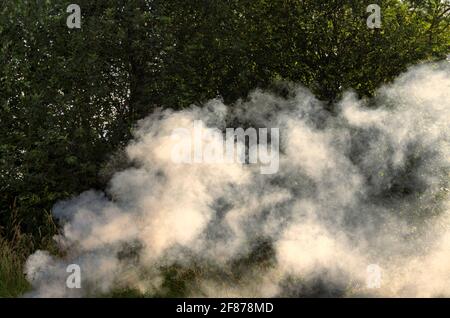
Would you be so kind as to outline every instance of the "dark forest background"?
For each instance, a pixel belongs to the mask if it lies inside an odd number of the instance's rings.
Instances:
[[[308,87],[333,110],[333,103],[345,90],[353,89],[361,96],[372,97],[377,87],[392,80],[409,66],[423,61],[445,59],[450,52],[449,2],[438,0],[410,1],[312,0],[74,0],[0,0],[0,296],[17,296],[28,288],[20,269],[27,256],[37,248],[52,249],[52,236],[59,230],[51,216],[51,209],[55,202],[91,188],[103,189],[107,180],[104,172],[112,155],[128,143],[135,123],[158,107],[179,109],[220,96],[230,105],[256,88],[270,89],[278,81],[291,81]],[[369,29],[365,23],[369,15],[365,9],[372,3],[378,3],[382,9],[382,29]],[[68,29],[66,7],[74,1],[82,10],[81,29]]]

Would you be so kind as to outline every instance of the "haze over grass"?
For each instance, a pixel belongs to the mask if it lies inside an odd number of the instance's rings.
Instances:
[[[372,100],[359,100],[353,93],[347,93],[336,105],[337,112],[333,114],[305,88],[295,85],[285,87],[286,96],[257,90],[246,100],[229,107],[219,100],[213,100],[202,106],[178,111],[166,110],[158,112],[141,121],[126,151],[129,166],[113,175],[106,194],[90,190],[70,200],[58,203],[53,211],[63,226],[62,234],[56,239],[67,255],[62,258],[51,256],[47,251],[38,251],[27,260],[26,274],[34,289],[28,296],[64,297],[97,295],[122,290],[132,290],[149,296],[170,295],[170,288],[177,285],[183,296],[450,296],[450,236],[448,184],[449,176],[450,71],[448,62],[413,67],[390,85],[380,88]],[[260,175],[258,165],[222,164],[174,164],[170,158],[175,141],[170,137],[174,128],[192,129],[194,120],[202,120],[207,126],[222,129],[230,126],[280,128],[280,171],[273,175]],[[378,290],[366,289],[366,269],[369,264],[378,264],[383,270],[382,287]],[[65,286],[67,264],[80,264],[82,271],[82,288],[69,290]],[[211,139],[203,142],[214,143],[220,140]]]

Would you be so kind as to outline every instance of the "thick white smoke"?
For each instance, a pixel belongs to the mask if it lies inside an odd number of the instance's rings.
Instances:
[[[168,280],[177,280],[183,293],[188,296],[408,296],[450,296],[450,235],[449,182],[450,66],[445,63],[415,67],[401,76],[391,85],[381,88],[372,100],[359,100],[352,92],[345,95],[332,114],[306,89],[291,84],[287,98],[261,91],[254,91],[248,99],[230,107],[217,100],[181,111],[161,110],[140,122],[134,139],[126,149],[130,167],[113,175],[106,193],[88,191],[69,201],[56,204],[53,212],[63,225],[61,235],[56,238],[65,255],[57,258],[44,251],[35,252],[27,261],[26,274],[35,289],[27,296],[48,297],[96,296],[124,289],[134,289],[146,295],[169,295],[178,284],[168,284]],[[192,129],[194,120],[201,120],[209,127],[280,128],[280,158],[278,174],[262,175],[257,165],[225,164],[174,164],[170,156],[175,143],[171,136],[174,128]],[[66,285],[68,264],[77,264],[81,267],[82,289],[69,289]],[[370,289],[366,287],[367,267],[376,263],[382,270],[381,289]]]

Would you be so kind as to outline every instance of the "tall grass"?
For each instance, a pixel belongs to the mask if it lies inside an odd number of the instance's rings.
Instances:
[[[26,255],[28,254],[25,249],[20,250],[19,246],[14,247],[4,239],[0,238],[0,297],[3,298],[18,297],[27,291],[30,287],[23,272],[23,265],[26,259]]]
[[[58,232],[58,228],[53,219],[50,212],[46,210],[43,211],[45,223],[39,227],[39,233],[43,235],[24,234],[21,229],[20,225],[20,221],[16,216],[14,207],[10,213],[13,214],[12,223],[6,231],[9,234],[7,238],[0,235],[0,298],[9,298],[22,296],[25,292],[29,291],[31,287],[26,278],[24,272],[24,265],[28,257],[37,249],[44,249],[56,255],[61,254],[53,239],[53,235]]]

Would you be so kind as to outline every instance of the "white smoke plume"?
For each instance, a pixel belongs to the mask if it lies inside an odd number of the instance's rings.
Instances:
[[[228,107],[219,100],[213,100],[202,107],[193,107],[180,111],[164,110],[153,114],[139,123],[134,139],[126,149],[129,167],[114,174],[105,193],[88,191],[71,200],[58,203],[54,208],[54,215],[62,223],[62,233],[56,238],[64,256],[54,256],[45,251],[38,251],[27,260],[26,273],[34,288],[29,297],[79,297],[107,295],[122,290],[133,290],[147,296],[170,295],[175,291],[186,296],[213,297],[331,296],[348,297],[358,296],[421,297],[450,296],[450,205],[448,185],[449,179],[450,69],[448,61],[438,64],[417,66],[400,76],[393,84],[380,88],[373,99],[362,100],[352,93],[346,93],[332,114],[306,88],[287,84],[287,96],[256,90],[245,100]],[[280,128],[280,158],[278,174],[262,175],[257,165],[227,164],[174,164],[170,158],[175,141],[170,137],[174,128],[191,128],[194,120],[201,120],[209,127]],[[81,269],[81,289],[69,289],[66,285],[68,264],[78,264]],[[380,288],[366,288],[367,266],[377,264],[382,270]]]

